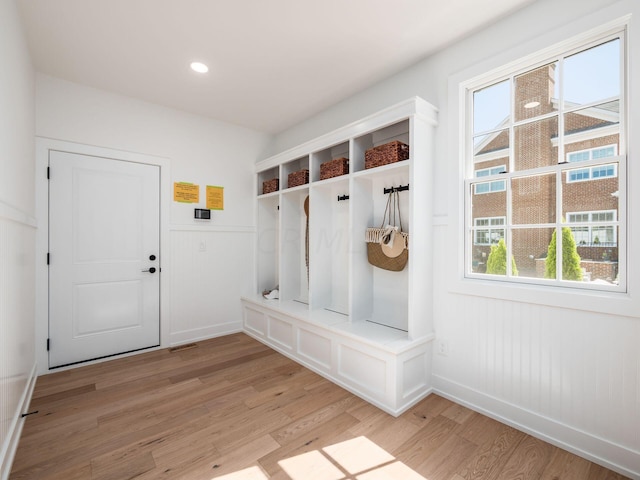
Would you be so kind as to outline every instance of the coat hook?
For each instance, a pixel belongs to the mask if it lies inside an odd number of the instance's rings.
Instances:
[[[409,190],[409,184],[405,185],[401,185],[396,187],[386,188],[383,189],[383,194],[387,194],[395,192],[399,192]]]

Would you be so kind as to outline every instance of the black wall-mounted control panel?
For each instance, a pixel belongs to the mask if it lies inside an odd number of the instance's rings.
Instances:
[[[196,208],[195,210],[194,208],[194,218],[197,219],[204,219],[208,220],[211,219],[211,213],[210,209],[200,209]]]

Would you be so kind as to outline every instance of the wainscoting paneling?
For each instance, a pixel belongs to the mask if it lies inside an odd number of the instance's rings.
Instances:
[[[640,475],[640,328],[640,319],[571,309],[452,293],[444,285],[436,283],[435,320],[436,342],[445,341],[449,348],[446,355],[435,353],[433,365],[433,383],[435,391],[500,419],[628,475]],[[443,255],[436,259],[438,271],[444,272],[450,260]],[[445,235],[436,235],[436,250],[444,248]]]
[[[163,278],[170,278],[171,284],[170,307],[171,313],[170,344],[178,344],[236,332],[242,330],[242,311],[239,297],[253,290],[253,230],[245,227],[217,229],[212,226],[210,230],[185,227],[172,227],[170,234],[171,256],[170,272]]]
[[[33,288],[35,271],[34,264],[35,240],[35,221],[9,206],[0,202],[0,478],[7,478],[13,456],[16,450],[24,421],[20,416],[28,407],[35,380],[35,357],[33,341],[34,333],[34,295]]]

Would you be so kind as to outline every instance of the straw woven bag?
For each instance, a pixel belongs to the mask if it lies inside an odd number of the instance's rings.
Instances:
[[[402,226],[400,214],[399,197],[399,191],[393,190],[389,195],[381,226],[378,228],[375,227],[367,228],[366,232],[367,254],[369,263],[379,268],[391,271],[402,271],[405,267],[408,261],[408,254],[409,234],[402,231]],[[398,222],[396,226],[396,214]]]

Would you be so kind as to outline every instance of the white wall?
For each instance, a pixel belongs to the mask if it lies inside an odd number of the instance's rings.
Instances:
[[[35,234],[33,169],[34,165],[34,145],[33,140],[35,124],[34,91],[34,73],[14,0],[0,0],[0,7],[0,117],[0,478],[6,478],[23,423],[19,416],[24,411],[35,376],[34,331],[34,244]]]
[[[255,196],[253,175],[255,162],[271,139],[267,135],[236,126],[151,104],[39,74],[36,79],[36,133],[39,138],[54,139],[166,158],[170,167],[170,183],[182,181],[201,185],[200,204],[181,204],[170,200],[168,244],[163,246],[162,281],[169,283],[168,307],[162,313],[163,346],[168,346],[241,330],[240,295],[254,291],[253,246],[255,227],[253,200]],[[195,221],[192,214],[195,207],[205,208],[204,189],[206,185],[224,186],[224,211],[212,211],[212,221]],[[38,338],[46,338],[46,317],[38,315]]]
[[[636,252],[631,252],[629,283],[632,293],[623,306],[595,297],[587,299],[594,308],[567,308],[558,300],[552,302],[544,292],[520,291],[497,286],[487,287],[479,294],[461,286],[459,258],[460,216],[463,199],[460,186],[458,83],[529,55],[627,14],[640,15],[640,3],[635,0],[539,0],[528,7],[433,56],[276,136],[272,152],[279,152],[414,95],[422,96],[440,109],[435,165],[438,178],[434,183],[434,261],[435,289],[434,321],[436,336],[449,342],[448,356],[434,355],[433,382],[438,392],[635,478],[640,478],[640,311],[637,307],[640,294],[640,266]],[[640,123],[640,100],[633,90],[640,77],[640,33],[636,18],[632,18],[629,37],[630,63],[630,130]],[[630,237],[637,242],[640,219],[640,200],[630,187]],[[630,185],[640,184],[640,173],[633,155],[640,146],[638,136],[629,135]]]

